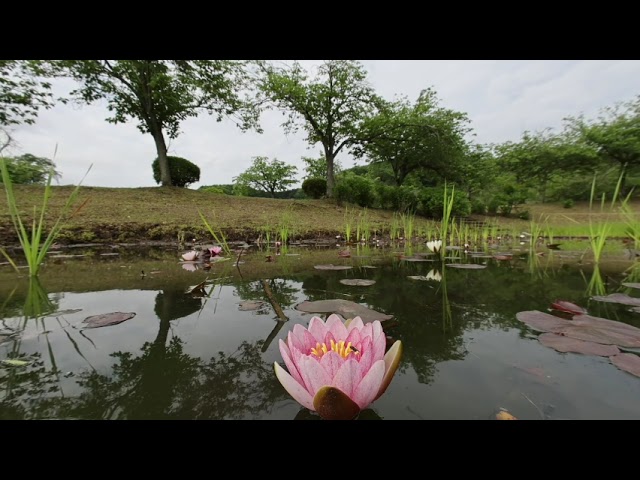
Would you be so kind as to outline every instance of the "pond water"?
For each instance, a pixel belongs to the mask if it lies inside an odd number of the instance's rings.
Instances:
[[[389,341],[403,341],[402,361],[387,391],[360,415],[358,419],[495,419],[501,408],[519,419],[640,419],[640,378],[618,369],[605,357],[558,352],[539,343],[538,334],[516,318],[517,312],[533,310],[548,311],[552,302],[562,299],[584,307],[593,315],[640,326],[640,313],[631,312],[629,306],[593,301],[593,294],[621,292],[640,297],[640,292],[620,285],[633,280],[635,259],[623,254],[602,261],[597,269],[572,252],[546,251],[541,256],[511,251],[512,257],[498,260],[490,255],[473,256],[454,250],[441,262],[419,250],[352,248],[350,258],[341,258],[335,248],[290,247],[279,255],[250,248],[235,265],[236,258],[214,264],[209,270],[178,262],[181,252],[173,248],[102,248],[53,251],[37,280],[31,282],[5,265],[0,269],[0,419],[320,419],[291,398],[274,375],[274,361],[285,366],[277,346],[297,322],[306,326],[313,315],[295,309],[304,300],[345,299],[394,317],[382,323]],[[102,328],[87,328],[86,317],[114,312],[135,313],[134,318]],[[351,286],[339,282],[345,279],[375,280],[371,286]],[[482,265],[482,269],[455,269],[444,264],[461,262]],[[327,264],[352,266],[346,270],[317,270],[314,266]],[[267,292],[289,320],[280,322]],[[203,281],[202,289],[187,293]]]

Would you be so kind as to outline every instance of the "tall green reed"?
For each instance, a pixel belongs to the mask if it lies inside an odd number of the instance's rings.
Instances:
[[[30,232],[26,227],[19,210],[13,188],[13,184],[5,160],[0,157],[0,171],[5,190],[10,216],[26,260],[30,278],[38,275],[41,266],[51,246],[64,226],[64,223],[78,213],[85,204],[87,200],[72,211],[73,206],[79,193],[81,183],[89,172],[91,165],[82,179],[69,196],[63,207],[61,212],[46,236],[45,231],[46,222],[45,218],[52,193],[51,183],[54,176],[54,169],[50,170],[46,181],[41,208],[39,214],[36,206],[33,207],[33,215]],[[19,272],[17,265],[4,249],[0,248],[0,251],[16,271]]]
[[[449,192],[445,181],[444,190],[443,215],[441,223],[440,235],[442,242],[441,251],[445,251],[447,242],[449,227],[451,220],[451,213],[453,209],[454,198],[455,192],[455,185],[451,187],[451,191]]]
[[[226,240],[224,233],[219,226],[217,231],[211,226],[205,217],[199,209],[198,211],[199,215],[205,227],[209,232],[216,242],[222,247],[224,252],[229,256],[233,256],[231,250]]]

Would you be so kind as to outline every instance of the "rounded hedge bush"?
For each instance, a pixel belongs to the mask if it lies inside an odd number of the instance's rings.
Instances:
[[[309,197],[314,199],[318,199],[322,197],[326,193],[327,183],[325,179],[321,178],[307,178],[302,184],[302,189],[305,194]]]
[[[181,187],[186,187],[191,184],[200,180],[200,168],[192,162],[180,157],[168,156],[169,170],[173,187],[174,186]],[[159,163],[159,159],[156,157],[152,165],[154,179],[158,185],[161,183],[161,179]]]

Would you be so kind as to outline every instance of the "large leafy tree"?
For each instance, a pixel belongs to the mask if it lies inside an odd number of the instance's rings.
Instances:
[[[243,130],[254,128],[258,129],[259,111],[249,97],[249,62],[221,60],[66,60],[53,62],[57,74],[70,76],[80,82],[80,87],[71,94],[79,100],[89,103],[106,98],[108,110],[113,114],[106,120],[112,123],[124,123],[131,119],[136,121],[139,130],[152,136],[155,143],[163,186],[171,186],[172,182],[167,157],[166,135],[173,140],[179,135],[181,121],[205,111],[216,116],[217,122],[229,117]]]
[[[466,114],[441,107],[434,90],[428,89],[422,91],[413,106],[406,98],[400,98],[391,102],[387,102],[373,115],[367,119],[361,132],[362,144],[356,148],[355,154],[360,157],[364,157],[373,163],[390,163],[397,185],[402,185],[409,174],[416,171],[430,171],[442,178],[450,178],[457,175],[455,169],[464,155],[466,143],[464,137],[469,130],[468,125],[469,121]]]
[[[12,183],[17,184],[45,184],[50,174],[56,179],[61,176],[55,169],[55,163],[51,160],[47,158],[35,156],[27,153],[16,157],[8,157],[4,158]]]
[[[242,186],[247,186],[267,192],[273,197],[275,197],[275,193],[286,190],[288,186],[295,184],[298,181],[294,178],[297,172],[297,167],[288,164],[275,158],[271,160],[263,156],[258,156],[253,158],[253,162],[250,168],[233,179],[236,184]]]
[[[519,184],[526,184],[538,191],[543,202],[546,198],[546,191],[550,180],[560,175],[574,175],[582,173],[593,173],[598,165],[599,158],[596,149],[582,141],[575,133],[568,130],[558,134],[546,130],[541,132],[525,132],[519,142],[506,142],[495,147],[499,165],[504,171],[512,173]]]
[[[603,160],[615,164],[619,167],[621,177],[621,191],[625,192],[626,175],[629,169],[635,167],[640,167],[640,95],[634,101],[618,103],[614,106],[603,109],[597,119],[586,119],[582,116],[567,119],[567,126],[571,130],[579,133],[586,144],[596,149],[597,153]]]
[[[44,72],[42,62],[33,60],[0,60],[0,126],[8,126],[23,123],[30,124],[34,123],[40,108],[49,108],[53,106],[53,102],[50,83],[41,79]]]
[[[366,72],[362,64],[356,61],[340,60],[324,61],[318,68],[316,77],[310,79],[305,69],[297,61],[290,67],[281,68],[270,65],[264,65],[265,75],[261,83],[261,90],[269,101],[290,114],[283,125],[286,132],[293,132],[302,127],[307,134],[307,141],[312,145],[321,143],[327,166],[327,197],[332,197],[335,183],[335,159],[340,152],[357,144],[360,138],[360,126],[363,120],[374,108],[378,101],[373,89],[366,80]]]
[[[304,179],[315,178],[326,179],[327,173],[327,164],[326,159],[323,155],[318,158],[306,157],[301,158],[305,165],[304,169],[305,173]],[[334,175],[335,177],[342,171],[342,167],[339,161],[335,158],[333,167]]]

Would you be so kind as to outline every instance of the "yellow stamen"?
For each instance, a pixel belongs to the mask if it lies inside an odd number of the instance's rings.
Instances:
[[[360,351],[352,346],[351,342],[349,342],[345,345],[344,339],[338,342],[336,342],[331,338],[329,348],[325,343],[319,344],[321,343],[317,342],[315,347],[310,348],[310,353],[320,358],[329,351],[334,351],[339,355],[344,358],[348,358],[351,354],[360,356]]]

